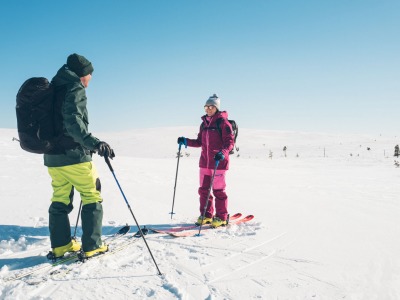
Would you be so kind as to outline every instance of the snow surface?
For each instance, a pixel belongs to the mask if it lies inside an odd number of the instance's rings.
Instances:
[[[394,165],[394,146],[400,142],[397,137],[270,131],[241,129],[239,136],[240,158],[233,155],[227,181],[230,213],[255,214],[255,219],[248,223],[224,229],[204,231],[200,237],[175,238],[160,234],[147,235],[146,239],[163,274],[159,276],[143,241],[139,240],[121,252],[79,265],[62,276],[52,276],[47,272],[15,281],[6,280],[38,263],[46,263],[44,256],[50,248],[47,211],[51,194],[50,178],[40,156],[24,152],[12,138],[17,135],[16,130],[0,129],[1,180],[0,193],[0,299],[123,299],[400,299],[400,228],[399,221],[400,169]],[[198,217],[198,159],[200,150],[193,148],[183,149],[180,162],[173,221],[170,217],[177,160],[177,136],[196,137],[197,127],[179,128],[153,128],[114,133],[98,133],[94,134],[112,145],[117,155],[112,163],[117,177],[140,224],[162,227],[174,224],[191,223]],[[96,156],[94,160],[101,176],[104,201],[104,236],[108,235],[127,222],[134,227],[134,221],[103,158]],[[71,223],[75,225],[79,195],[75,200],[75,208],[70,217]],[[287,146],[287,157],[283,151],[283,146]]]

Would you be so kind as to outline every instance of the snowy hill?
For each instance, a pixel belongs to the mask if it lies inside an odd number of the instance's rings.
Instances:
[[[269,131],[241,129],[238,140],[240,157],[233,155],[227,181],[230,213],[255,214],[255,219],[248,223],[217,230],[209,230],[197,237],[175,238],[160,234],[148,234],[146,239],[163,274],[159,276],[143,241],[139,240],[122,251],[73,267],[63,265],[61,274],[42,273],[16,281],[7,281],[13,276],[38,263],[46,263],[45,257],[50,247],[47,226],[47,212],[51,195],[50,178],[40,156],[24,152],[11,138],[16,135],[16,130],[0,129],[0,154],[2,158],[0,196],[0,299],[164,299],[400,299],[400,228],[399,221],[400,169],[394,166],[394,146],[400,142],[393,136],[371,136]],[[198,160],[200,149],[185,148],[180,162],[173,220],[170,216],[176,168],[177,136],[196,137],[197,127],[183,128],[153,128],[114,133],[94,133],[98,137],[112,144],[117,156],[112,162],[115,172],[136,217],[141,225],[160,227],[192,222],[198,217]],[[104,200],[104,236],[109,236],[122,225],[130,223],[133,234],[137,229],[112,175],[103,159],[97,156],[94,160],[100,174]],[[79,201],[77,195],[74,210],[70,216],[71,224],[75,225]]]

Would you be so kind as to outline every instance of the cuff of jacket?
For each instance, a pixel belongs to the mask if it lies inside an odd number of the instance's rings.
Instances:
[[[96,149],[96,145],[101,141],[99,139],[91,135],[89,135],[82,141],[84,142],[83,145],[84,147],[90,150],[94,150]]]

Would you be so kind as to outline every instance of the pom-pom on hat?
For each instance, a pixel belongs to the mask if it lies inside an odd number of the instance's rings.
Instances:
[[[90,61],[88,60],[83,56],[82,56],[75,53],[70,55],[69,55],[67,59],[67,64],[68,68],[80,77],[83,77],[87,75],[93,73],[94,69]]]
[[[212,94],[214,95],[210,96],[206,102],[205,106],[211,105],[215,106],[219,111],[220,109],[220,98],[216,95],[218,94]]]

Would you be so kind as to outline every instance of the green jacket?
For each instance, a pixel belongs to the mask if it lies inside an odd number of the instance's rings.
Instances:
[[[85,89],[78,76],[64,65],[57,73],[51,81],[55,89],[56,98],[55,113],[55,121],[58,125],[60,133],[67,139],[71,139],[77,144],[73,149],[65,150],[65,154],[56,155],[44,154],[44,164],[49,167],[59,167],[92,161],[90,150],[95,150],[95,146],[99,143],[99,139],[93,136],[88,130],[88,122],[87,99]]]

